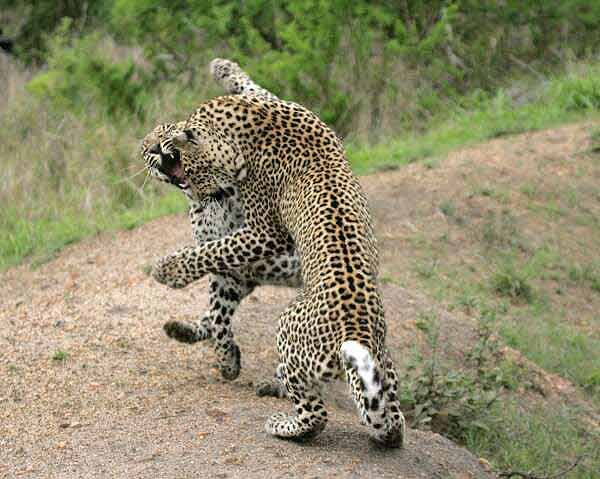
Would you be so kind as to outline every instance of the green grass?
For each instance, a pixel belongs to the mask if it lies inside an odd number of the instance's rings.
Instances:
[[[569,263],[560,250],[545,243],[535,248],[526,245],[514,216],[498,215],[483,220],[478,236],[480,243],[473,246],[473,253],[486,261],[478,268],[470,269],[462,263],[454,264],[448,256],[447,244],[418,233],[409,241],[417,256],[412,263],[412,270],[421,288],[426,289],[433,298],[447,305],[448,309],[455,309],[474,315],[492,308],[501,315],[499,332],[504,342],[547,371],[560,375],[580,387],[593,402],[600,405],[600,335],[594,332],[594,320],[572,324],[568,311],[550,301],[549,294],[564,295],[571,286],[588,289],[589,294],[596,294],[600,275],[600,264],[592,260],[585,266]],[[552,290],[546,286],[548,281],[557,286]]]
[[[416,321],[416,326],[424,335],[426,355],[417,348],[403,370],[410,371],[403,379],[402,402],[411,422],[421,428],[431,428],[464,445],[475,454],[490,461],[495,471],[520,471],[541,477],[563,471],[579,457],[579,466],[565,477],[591,479],[600,466],[599,433],[587,424],[586,411],[553,397],[545,398],[535,393],[540,391],[538,381],[526,364],[498,355],[503,343],[495,340],[498,325],[504,326],[507,318],[498,316],[498,311],[483,308],[478,320],[478,340],[464,350],[460,358],[445,358],[439,349],[439,322],[436,314],[422,313]],[[524,335],[531,337],[531,331],[526,331]],[[572,362],[581,359],[573,357]]]
[[[529,359],[549,372],[554,372],[580,386],[596,403],[600,403],[600,343],[600,339],[571,326],[562,315],[550,312],[538,312],[543,306],[529,308],[524,310],[513,319],[504,321],[500,329],[501,335],[508,345],[520,351]]]
[[[75,211],[65,211],[61,213],[49,214],[31,220],[21,217],[15,209],[7,209],[2,214],[3,234],[0,238],[0,269],[20,263],[25,258],[29,258],[35,267],[52,259],[54,254],[66,246],[83,238],[100,232],[121,229],[132,229],[155,218],[185,210],[186,201],[182,195],[176,192],[172,192],[163,196],[150,198],[129,209],[105,209],[85,216]]]
[[[491,273],[488,287],[467,274],[450,271],[440,262],[436,264],[436,275],[424,275],[422,263],[415,265],[415,269],[425,286],[436,299],[449,302],[450,310],[454,307],[471,314],[493,307],[504,315],[498,332],[506,344],[522,352],[525,357],[544,369],[568,379],[582,389],[593,402],[600,404],[600,350],[600,337],[569,324],[566,311],[556,311],[549,305],[546,297],[535,293],[531,284],[532,278],[544,276],[549,270],[540,264],[548,259],[540,257],[551,253],[534,255],[528,263],[518,266],[500,261],[501,271]],[[553,263],[548,263],[546,267],[552,269]],[[509,299],[505,303],[502,298]]]
[[[564,470],[579,457],[583,456],[578,467],[564,477],[575,479],[594,479],[600,467],[600,450],[597,446],[600,436],[580,428],[576,410],[557,404],[551,407],[540,404],[526,404],[515,398],[502,401],[493,405],[486,417],[478,421],[486,427],[474,429],[466,435],[466,447],[479,456],[490,460],[497,471],[511,471],[532,472],[541,477]]]
[[[490,279],[491,286],[493,291],[499,294],[510,298],[516,301],[521,300],[529,303],[533,301],[534,296],[534,292],[526,275],[518,268],[512,265],[504,266],[499,270],[493,273]]]
[[[586,118],[600,118],[600,65],[592,65],[582,71],[551,79],[546,86],[535,85],[531,88],[541,88],[542,92],[537,100],[518,106],[501,90],[494,97],[482,100],[470,108],[455,108],[443,113],[432,121],[426,133],[416,136],[412,133],[401,135],[388,142],[373,146],[359,145],[350,145],[348,149],[349,157],[354,170],[360,174],[367,174],[383,168],[387,169],[401,166],[433,157],[438,158],[457,148],[483,141],[487,139],[528,131],[537,130]],[[432,168],[436,165],[430,162]]]
[[[55,361],[65,361],[68,357],[69,356],[68,352],[58,349],[60,350],[56,350],[52,356],[52,359]]]

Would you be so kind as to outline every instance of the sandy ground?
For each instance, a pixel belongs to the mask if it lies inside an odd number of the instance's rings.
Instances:
[[[187,241],[188,229],[184,216],[161,219],[134,231],[103,235],[83,242],[63,252],[58,259],[32,272],[23,267],[4,273],[0,319],[0,419],[0,473],[8,477],[404,477],[409,478],[487,477],[476,459],[465,450],[432,433],[411,431],[404,451],[379,451],[368,445],[368,431],[360,424],[342,385],[333,388],[330,399],[331,419],[326,431],[313,444],[302,446],[270,438],[263,430],[264,421],[272,412],[290,409],[286,400],[255,397],[253,383],[271,374],[277,362],[273,343],[277,315],[293,297],[293,290],[264,288],[254,293],[240,308],[235,327],[243,355],[244,371],[236,381],[224,382],[214,367],[214,355],[208,345],[184,346],[166,338],[160,326],[169,319],[193,318],[207,305],[206,280],[182,291],[172,291],[156,284],[141,270],[159,254]],[[385,286],[384,292],[390,325],[390,344],[398,356],[406,351],[414,332],[405,318],[414,318],[420,301],[399,287]],[[58,350],[69,354],[65,360],[52,359]]]

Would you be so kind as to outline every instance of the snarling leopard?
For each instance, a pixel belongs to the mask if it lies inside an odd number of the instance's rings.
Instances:
[[[203,103],[162,146],[170,152],[171,160],[153,164],[168,176],[176,174],[196,199],[218,194],[223,184],[236,184],[244,210],[245,226],[217,240],[183,248],[161,259],[152,270],[155,280],[174,288],[181,288],[209,273],[222,274],[287,254],[295,248],[300,258],[303,287],[299,296],[280,316],[277,343],[280,358],[279,375],[295,407],[295,415],[276,414],[266,422],[266,432],[282,438],[308,440],[321,432],[328,421],[320,386],[345,374],[363,423],[370,425],[374,442],[387,447],[399,447],[403,443],[405,427],[397,393],[398,380],[390,354],[385,345],[386,327],[378,282],[378,256],[375,237],[365,196],[356,177],[352,174],[340,139],[315,114],[300,105],[258,95],[237,95],[217,98]]]
[[[217,364],[222,376],[229,381],[238,377],[241,369],[241,353],[232,333],[232,320],[238,305],[259,285],[274,285],[298,288],[301,284],[299,259],[292,249],[285,253],[224,274],[211,275],[209,282],[209,308],[196,322],[170,321],[163,326],[167,335],[178,341],[190,344],[205,340],[213,340],[217,359]],[[171,184],[179,188],[189,201],[188,215],[192,228],[193,238],[198,245],[224,237],[245,225],[244,212],[236,185],[225,183],[212,195],[197,199],[193,194],[191,188],[181,177],[181,172],[167,167],[177,160],[164,144],[172,132],[184,126],[185,122],[160,124],[143,139],[141,150],[142,156],[152,176],[157,180]],[[237,64],[228,60],[217,58],[210,63],[210,71],[214,79],[229,93],[237,93],[273,99],[277,97],[256,84]],[[262,394],[282,396],[285,392],[278,382],[266,380],[258,384],[258,391]]]

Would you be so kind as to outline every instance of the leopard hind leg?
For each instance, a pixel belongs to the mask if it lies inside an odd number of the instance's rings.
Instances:
[[[387,440],[388,443],[398,443],[401,448],[406,436],[406,428],[405,419],[400,407],[400,401],[398,395],[398,388],[399,380],[390,353],[386,350],[384,354],[384,361],[385,377],[384,390],[386,401],[386,405],[388,428],[390,435]]]
[[[327,423],[327,412],[322,397],[320,385],[311,382],[301,373],[289,370],[288,366],[281,364],[279,369],[288,394],[294,405],[295,414],[278,413],[271,416],[265,426],[266,432],[277,437],[302,442],[309,441],[321,433]]]

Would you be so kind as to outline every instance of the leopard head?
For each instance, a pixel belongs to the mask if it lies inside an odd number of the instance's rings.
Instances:
[[[204,171],[199,171],[193,160],[193,155],[183,152],[172,144],[172,136],[183,129],[185,122],[178,123],[166,123],[158,125],[143,139],[140,152],[150,176],[162,182],[172,184],[181,190],[190,199],[199,201],[209,196],[220,197],[222,190],[215,177]],[[195,178],[196,184],[192,183],[191,176]]]
[[[209,125],[197,122],[188,123],[184,127],[175,131],[170,135],[172,150],[178,150],[186,175],[194,191],[206,194],[214,194],[216,185],[223,187],[244,181],[247,173],[243,157],[234,141],[220,130]]]

